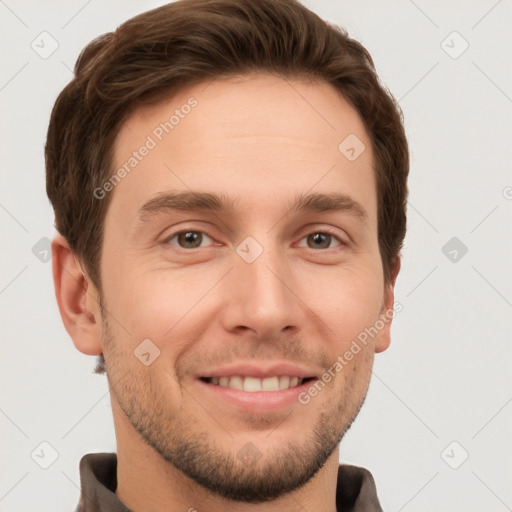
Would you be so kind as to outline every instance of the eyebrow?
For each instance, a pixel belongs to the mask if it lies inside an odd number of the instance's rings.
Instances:
[[[142,222],[146,222],[156,215],[162,213],[169,211],[202,211],[200,210],[220,212],[224,211],[229,212],[234,210],[234,202],[225,196],[211,193],[188,191],[182,192],[170,192],[160,193],[145,203],[137,212],[137,216]]]
[[[148,222],[156,215],[172,211],[209,211],[230,213],[234,211],[236,201],[225,196],[212,193],[191,191],[171,192],[160,193],[145,203],[137,212],[138,219],[142,222]],[[364,222],[368,222],[369,217],[362,205],[347,195],[338,193],[314,193],[312,194],[299,194],[288,204],[288,211],[300,212],[349,212]]]
[[[295,198],[291,205],[290,210],[298,212],[306,212],[310,211],[319,212],[325,212],[329,211],[338,212],[346,212],[351,213],[364,222],[368,222],[369,217],[366,211],[362,205],[347,195],[339,193],[332,193],[328,194],[314,193],[312,194],[302,194]]]

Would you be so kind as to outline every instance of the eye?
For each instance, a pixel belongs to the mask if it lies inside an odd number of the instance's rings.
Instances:
[[[314,249],[327,249],[332,248],[331,243],[333,242],[337,242],[335,246],[340,246],[345,245],[337,236],[332,233],[328,231],[315,231],[302,238],[306,240],[307,247]]]
[[[206,240],[213,241],[209,236],[202,232],[190,230],[180,231],[169,238],[164,242],[173,244],[178,246],[184,249],[194,249],[200,247],[202,242]],[[172,242],[176,239],[176,243]]]

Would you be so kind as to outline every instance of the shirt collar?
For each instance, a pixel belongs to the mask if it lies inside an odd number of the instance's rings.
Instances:
[[[81,496],[75,512],[134,512],[121,502],[115,494],[117,486],[117,455],[113,453],[94,453],[83,456],[80,462]],[[375,483],[372,475],[366,468],[345,464],[339,464],[336,497],[337,512],[383,512],[377,496]]]

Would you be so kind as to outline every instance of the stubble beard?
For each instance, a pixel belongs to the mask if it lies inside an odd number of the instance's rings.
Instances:
[[[366,398],[368,384],[362,393],[349,388],[339,401],[320,414],[312,430],[302,442],[292,440],[278,448],[266,449],[265,440],[271,440],[272,432],[259,445],[237,441],[235,433],[229,434],[214,422],[216,430],[227,437],[226,444],[235,447],[231,450],[221,446],[213,439],[212,432],[201,428],[197,419],[170,407],[164,398],[166,394],[154,388],[154,380],[141,378],[145,374],[128,371],[123,375],[114,339],[105,316],[103,322],[104,347],[108,347],[108,354],[105,360],[112,395],[134,428],[146,443],[150,446],[165,460],[203,488],[230,501],[256,504],[268,502],[298,489],[311,480],[320,470],[337,447],[357,416]],[[302,405],[294,410],[286,420],[300,422],[300,415],[308,414],[308,405]],[[264,422],[263,418],[254,418],[254,431],[259,430]],[[247,417],[247,429],[251,429],[251,416]],[[193,400],[186,391],[183,398]],[[366,372],[371,372],[371,363],[369,369],[366,364]]]

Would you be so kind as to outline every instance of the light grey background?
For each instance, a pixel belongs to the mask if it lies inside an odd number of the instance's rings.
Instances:
[[[323,1],[311,0],[305,4],[331,22],[344,26],[370,50],[382,79],[399,100],[405,116],[412,157],[408,227],[403,264],[395,292],[404,309],[395,317],[391,349],[377,356],[370,390],[363,410],[342,443],[341,461],[370,468],[385,511],[511,511],[512,386],[510,380],[512,292],[511,276],[512,150],[512,1]],[[51,108],[58,93],[72,77],[71,69],[82,47],[94,37],[111,30],[127,18],[164,3],[160,1],[0,0],[0,33],[2,52],[0,83],[1,121],[1,176],[0,213],[3,260],[0,271],[0,303],[2,338],[0,414],[1,444],[0,511],[5,512],[74,510],[79,496],[78,462],[84,453],[116,450],[106,377],[92,374],[95,360],[78,352],[62,326],[54,296],[50,262],[44,263],[44,237],[53,238],[53,215],[45,193],[43,147]],[[52,50],[53,38],[59,47],[45,60],[31,48],[32,41],[39,52]],[[39,466],[52,462],[52,448],[39,443],[47,441],[59,456],[47,470]],[[442,249],[453,236],[455,245]]]

